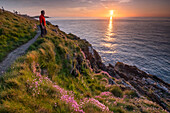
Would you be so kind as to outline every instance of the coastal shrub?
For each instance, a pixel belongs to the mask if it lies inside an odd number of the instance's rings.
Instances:
[[[0,35],[0,38],[1,42],[5,42],[8,38],[6,38],[8,37],[4,35]],[[0,43],[2,44],[4,43]]]
[[[138,96],[136,92],[137,91],[127,90],[124,92],[125,96],[126,94],[128,98],[131,98],[138,97]]]
[[[5,55],[4,53],[0,53],[0,59],[3,59]]]
[[[90,103],[86,104],[86,106],[84,108],[85,113],[102,113],[102,110],[96,106]]]
[[[106,78],[102,78],[101,81],[103,83],[107,83],[105,84],[109,83],[108,79]]]
[[[88,97],[92,97],[92,96],[91,92],[86,92],[85,91],[84,96],[90,98]]]
[[[133,111],[134,110],[134,106],[132,105],[127,105],[126,108],[128,111]]]
[[[109,105],[109,109],[115,113],[126,113],[122,108],[116,107],[110,107]]]
[[[102,74],[98,74],[93,76],[95,77],[99,80],[103,78],[104,76]]]
[[[83,76],[88,76],[90,74],[89,70],[83,67],[81,69],[81,74],[82,72]],[[90,81],[89,80],[89,82],[90,82]]]
[[[123,97],[123,93],[121,89],[119,89],[121,88],[117,86],[113,86],[110,90],[110,91],[114,96],[119,97]]]
[[[21,86],[20,82],[17,82],[19,81],[13,78],[10,79],[5,82],[6,86],[6,87],[11,88],[19,88],[20,84]]]
[[[39,48],[41,44],[45,42],[45,39],[43,38],[38,38],[36,42],[29,47],[27,51],[31,51],[35,50]]]
[[[0,29],[0,35],[2,35],[2,33],[3,29],[1,27]]]

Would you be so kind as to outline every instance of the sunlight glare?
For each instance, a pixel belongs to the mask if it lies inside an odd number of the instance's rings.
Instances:
[[[105,40],[111,42],[109,41],[114,41],[116,39],[112,38],[111,38],[114,34],[112,30],[113,30],[113,17],[111,16],[109,21],[108,28]]]
[[[110,16],[113,16],[114,12],[114,10],[110,10]]]

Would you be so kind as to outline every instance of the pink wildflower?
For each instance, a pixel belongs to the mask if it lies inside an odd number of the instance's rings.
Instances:
[[[84,111],[80,109],[82,107],[73,99],[75,98],[68,95],[63,95],[60,100],[65,101],[63,102],[67,102],[66,103],[71,105],[74,111],[77,111],[81,113],[84,113]]]
[[[107,82],[108,84],[109,82],[107,78],[102,78],[101,81],[103,81],[103,80]]]
[[[84,59],[86,59],[85,53],[81,50],[80,50],[82,54]]]
[[[102,96],[109,96],[113,94],[110,92],[103,92],[99,95]]]
[[[90,103],[95,105],[101,109],[102,111],[106,111],[109,112],[109,108],[103,104],[101,103],[97,100],[93,98],[88,99],[88,101],[85,97],[85,101],[84,99],[85,103]]]
[[[101,71],[100,73],[102,74],[106,74],[109,78],[112,78],[109,73],[105,71]]]

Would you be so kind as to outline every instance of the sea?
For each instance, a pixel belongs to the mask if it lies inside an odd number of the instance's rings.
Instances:
[[[164,80],[165,82],[170,83],[170,18],[155,18],[157,17],[151,18],[146,17],[116,18],[68,18],[54,17],[46,19],[55,25],[58,25],[60,29],[67,33],[71,33],[76,35],[82,39],[86,39],[88,41],[92,44],[93,48],[97,50],[101,57],[103,62],[107,65],[110,63],[115,66],[116,62],[121,62],[138,67],[140,69],[150,74],[155,75],[160,78]]]

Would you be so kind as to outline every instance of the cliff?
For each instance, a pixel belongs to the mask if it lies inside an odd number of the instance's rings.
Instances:
[[[39,37],[33,45],[32,44],[25,54],[19,58],[12,64],[10,69],[0,78],[0,112],[65,112],[76,112],[87,113],[92,112],[99,113],[114,112],[118,113],[131,112],[144,112],[148,113],[153,112],[168,112],[165,110],[169,110],[169,84],[167,84],[153,75],[149,75],[133,66],[129,66],[122,63],[118,63],[114,66],[110,65],[106,66],[102,63],[101,58],[97,52],[90,43],[72,34],[67,34],[62,31],[56,26],[53,25],[48,22],[47,29],[48,33],[46,37],[42,38]],[[4,25],[6,30],[10,29],[9,25],[3,22],[1,28],[4,32]],[[22,17],[15,23],[19,23],[23,18],[27,21],[37,22],[29,18]],[[5,15],[9,15],[6,13],[0,13],[0,16]],[[2,32],[1,36],[3,35],[7,37],[7,35]],[[16,31],[21,27],[15,27]],[[14,14],[7,12],[11,15],[15,16]],[[24,29],[23,32],[28,30]]]
[[[145,97],[155,102],[161,106],[165,109],[169,111],[170,111],[170,102],[169,104],[170,98],[170,85],[159,78],[157,76],[148,74],[141,70],[140,70],[135,66],[130,66],[121,62],[117,62],[115,66],[109,64],[109,66],[106,66],[102,63],[101,58],[94,48],[93,50],[91,45],[86,41],[85,40],[86,45],[80,46],[85,54],[87,59],[89,60],[92,68],[95,72],[99,72],[99,70],[105,71],[107,72],[113,77],[117,78],[120,81],[116,83],[112,80],[110,80],[110,84],[115,84],[119,86],[122,90],[130,89],[136,91],[137,95],[140,97],[144,96]],[[81,40],[82,39],[76,38],[79,40]]]

